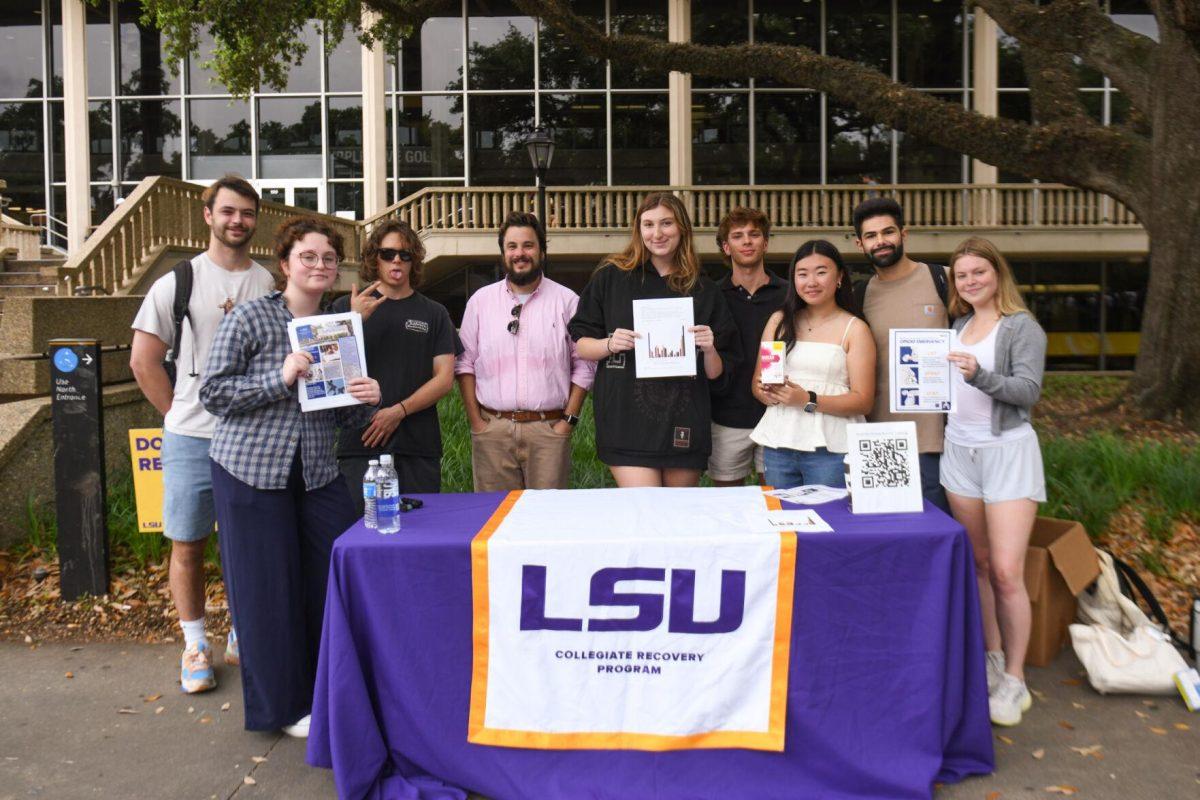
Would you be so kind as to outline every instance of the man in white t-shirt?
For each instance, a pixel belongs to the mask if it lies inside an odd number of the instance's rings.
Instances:
[[[165,416],[161,455],[164,485],[163,506],[164,535],[172,541],[169,574],[170,590],[178,612],[186,644],[181,663],[181,689],[188,693],[205,691],[216,686],[211,653],[205,630],[205,595],[204,552],[214,521],[209,447],[216,421],[201,405],[198,396],[203,371],[217,327],[234,305],[268,294],[275,284],[271,273],[250,259],[249,247],[256,228],[259,198],[253,187],[240,176],[227,175],[210,185],[203,195],[205,221],[211,229],[208,249],[191,260],[192,286],[179,342],[174,342],[176,326],[173,311],[176,287],[174,270],[157,280],[151,287],[132,325],[134,332],[130,364],[143,395]],[[173,387],[163,363],[168,350],[173,350],[177,378]],[[231,629],[226,651],[226,662],[237,664],[236,636]]]

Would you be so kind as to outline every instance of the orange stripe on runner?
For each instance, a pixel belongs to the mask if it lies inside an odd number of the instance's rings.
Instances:
[[[488,556],[487,543],[521,496],[521,490],[513,490],[507,495],[471,542],[472,591],[473,607],[473,662],[468,731],[468,741],[479,742],[477,738],[483,730],[486,707],[488,670],[489,616]]]

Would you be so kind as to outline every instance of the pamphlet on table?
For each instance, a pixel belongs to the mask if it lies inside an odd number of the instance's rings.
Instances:
[[[847,425],[849,469],[846,485],[850,492],[852,514],[920,512],[924,509],[915,423],[911,421],[881,423],[851,423]]]
[[[834,530],[821,516],[811,509],[786,509],[784,510],[772,510],[756,515],[750,519],[748,527],[757,532],[780,532],[789,531],[795,533],[829,533]]]
[[[840,499],[845,498],[848,493],[845,489],[821,485],[805,485],[787,489],[775,489],[765,493],[786,502],[803,505],[818,505]]]
[[[891,329],[889,336],[890,395],[889,406],[892,413],[952,413],[956,408],[952,368],[947,356],[956,346],[957,338],[953,329]]]
[[[293,319],[288,325],[288,334],[293,351],[306,350],[313,359],[307,374],[298,380],[301,408],[303,412],[360,404],[346,391],[349,379],[366,376],[366,361],[363,346],[362,317],[356,311],[343,313],[312,316]]]
[[[697,375],[695,336],[689,329],[694,325],[694,305],[691,297],[633,300],[633,326],[639,336],[635,341],[636,378],[688,377]]]

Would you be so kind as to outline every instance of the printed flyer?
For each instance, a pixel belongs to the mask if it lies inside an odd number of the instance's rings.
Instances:
[[[952,329],[891,329],[889,336],[890,394],[889,407],[892,413],[949,413],[956,409],[951,367],[948,356],[956,345],[956,335]]]
[[[689,329],[694,323],[694,310],[692,297],[677,298],[633,300],[633,322],[635,331],[641,335],[635,341],[636,378],[643,378],[693,376],[697,374],[695,335]]]
[[[293,350],[306,350],[313,358],[307,377],[301,377],[299,381],[299,394],[302,412],[359,404],[347,391],[347,382],[353,378],[366,376],[361,315],[355,312],[297,318],[288,323],[288,332]]]

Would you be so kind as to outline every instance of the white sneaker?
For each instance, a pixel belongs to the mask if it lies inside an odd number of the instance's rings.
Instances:
[[[1026,711],[1032,706],[1032,698],[1027,689],[1025,682],[1009,674],[1004,674],[994,694],[989,697],[989,710],[991,722],[996,725],[1005,726],[1014,726],[1020,723],[1022,716],[1022,712]]]
[[[295,738],[307,738],[309,734],[311,715],[306,715],[294,723],[283,727],[282,731],[286,734]]]
[[[1003,651],[986,651],[986,673],[988,694],[989,698],[994,694],[1000,683],[1001,679],[1005,672],[1005,657]]]

